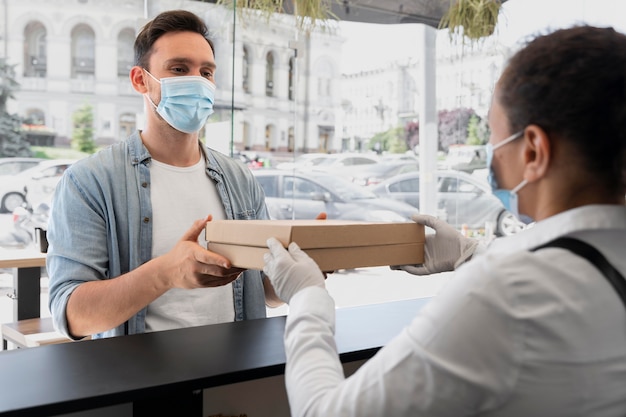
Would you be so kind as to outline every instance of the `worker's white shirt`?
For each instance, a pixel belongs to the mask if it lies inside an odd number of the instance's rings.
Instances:
[[[597,247],[622,274],[626,275],[626,206],[587,206],[554,216],[515,236],[495,240],[485,253],[459,268],[447,285],[419,314],[407,328],[348,379],[344,379],[334,343],[334,302],[324,288],[314,287],[303,289],[292,298],[286,329],[286,380],[293,416],[469,416],[626,416],[626,310],[613,288],[592,264],[567,250],[550,248],[532,252],[528,250],[565,234],[583,239]]]

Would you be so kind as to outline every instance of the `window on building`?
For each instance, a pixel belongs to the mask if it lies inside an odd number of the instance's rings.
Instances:
[[[135,37],[134,30],[128,28],[123,30],[118,34],[117,45],[117,70],[118,76],[128,77],[131,68],[134,64],[134,53],[133,48]]]
[[[27,24],[24,31],[24,71],[23,75],[26,77],[34,77],[45,78],[47,71],[46,33],[45,27],[39,21],[35,21]]]
[[[315,70],[315,75],[317,76],[318,84],[318,97],[329,97],[331,94],[331,88],[333,72],[332,65],[325,59],[316,64]]]
[[[118,136],[119,140],[123,140],[130,136],[136,129],[136,118],[135,114],[131,113],[124,113],[119,116],[119,132]]]
[[[288,97],[291,101],[295,100],[295,58],[293,57],[289,59],[288,78]]]
[[[242,131],[243,137],[243,142],[244,150],[251,150],[252,148],[253,143],[252,142],[252,138],[250,128],[250,123],[248,122],[243,122],[243,133]]]
[[[93,78],[95,74],[95,35],[93,31],[89,26],[83,24],[79,24],[72,30],[71,37],[72,69],[71,74],[72,78],[84,78],[86,79]]]
[[[275,150],[276,146],[276,129],[274,125],[266,125],[265,132],[265,150],[269,151],[274,150]]]
[[[244,46],[243,48],[242,67],[242,86],[245,93],[250,93],[250,58],[248,48]]]
[[[270,97],[274,96],[274,55],[272,52],[268,52],[266,56],[266,96],[270,96]]]
[[[290,152],[294,152],[295,148],[295,131],[294,127],[289,127],[288,132],[288,151]]]
[[[26,114],[24,119],[24,123],[28,125],[40,126],[45,125],[45,115],[44,111],[38,108],[31,108],[26,111]]]

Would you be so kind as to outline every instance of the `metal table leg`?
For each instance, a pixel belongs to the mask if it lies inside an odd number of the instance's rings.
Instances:
[[[41,304],[41,288],[40,284],[41,272],[41,267],[27,267],[23,268],[13,268],[14,298],[14,302],[13,316],[15,321],[40,317],[41,313],[40,302]]]

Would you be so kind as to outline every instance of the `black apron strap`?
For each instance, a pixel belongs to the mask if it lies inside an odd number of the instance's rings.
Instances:
[[[626,282],[624,278],[617,269],[612,266],[602,254],[594,247],[580,240],[569,237],[560,237],[530,250],[533,251],[553,247],[566,249],[586,259],[597,267],[602,273],[613,287],[616,292],[621,299],[626,308]]]

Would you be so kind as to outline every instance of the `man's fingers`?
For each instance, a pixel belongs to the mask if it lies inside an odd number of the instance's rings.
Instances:
[[[201,246],[195,253],[195,259],[199,262],[209,265],[214,265],[221,268],[226,269],[231,268],[230,260],[219,254],[202,248]]]
[[[207,217],[202,219],[196,220],[193,224],[190,229],[187,230],[180,240],[184,241],[188,241],[197,242],[201,232],[205,229],[206,223],[212,220],[212,215],[208,215]]]

